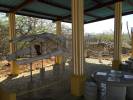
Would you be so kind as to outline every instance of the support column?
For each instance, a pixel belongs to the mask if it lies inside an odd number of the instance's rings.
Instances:
[[[13,93],[5,91],[1,89],[0,90],[0,100],[16,100],[16,93]]]
[[[114,1],[116,1],[115,6],[115,14],[114,29],[114,55],[112,65],[113,69],[118,69],[121,62],[121,43],[122,45],[121,41],[122,27],[122,1],[116,0]]]
[[[61,21],[56,21],[56,33],[57,35],[61,35],[62,34],[61,27]],[[61,64],[62,60],[62,56],[57,56],[55,60],[56,65],[57,64]],[[58,17],[58,19],[59,19],[59,18]]]
[[[73,69],[74,72],[71,78],[71,94],[75,96],[79,96],[83,95],[84,81],[85,80],[83,70],[84,56],[84,52],[83,47],[84,49],[84,42],[83,44],[84,40],[84,0],[71,0],[72,2],[72,49],[73,55],[72,53]]]
[[[133,26],[131,29],[131,43],[132,47],[131,54],[131,58],[133,58]]]
[[[13,13],[9,13],[9,40],[11,40],[16,36],[15,27],[15,14]],[[14,75],[18,75],[18,67],[15,61],[10,61],[11,70],[11,74]],[[14,53],[16,50],[16,45],[14,43],[10,42],[10,54]]]

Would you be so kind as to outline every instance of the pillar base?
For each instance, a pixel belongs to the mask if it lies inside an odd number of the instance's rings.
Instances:
[[[112,63],[112,68],[116,70],[118,70],[121,63],[121,61],[119,60],[113,60]]]
[[[133,58],[133,54],[132,53],[130,58]]]
[[[84,90],[85,76],[76,75],[72,75],[74,76],[71,76],[71,94],[74,96],[82,96],[84,91]]]
[[[15,61],[12,61],[10,62],[11,66],[11,76],[17,76],[19,73],[19,68]]]
[[[62,56],[57,56],[55,62],[55,64],[61,64],[62,62]]]
[[[1,89],[0,90],[0,100],[16,100],[16,93],[11,93],[4,91]]]

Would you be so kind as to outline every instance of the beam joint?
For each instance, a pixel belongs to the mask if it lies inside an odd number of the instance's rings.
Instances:
[[[25,1],[21,3],[21,4],[10,10],[11,13],[15,13],[20,10],[24,8],[26,6],[32,3],[34,1],[32,0],[25,0]]]

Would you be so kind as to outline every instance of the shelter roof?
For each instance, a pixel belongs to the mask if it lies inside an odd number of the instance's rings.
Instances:
[[[55,21],[59,20],[58,17],[59,19],[65,22],[71,22],[71,0],[0,0],[0,11],[3,12],[15,12],[18,14],[23,15],[40,18],[49,19]],[[123,15],[126,15],[133,14],[133,0],[84,0],[84,21],[85,23],[89,23],[103,20],[111,18],[115,17],[114,16],[114,3],[120,1],[124,2],[123,3],[123,11],[122,9]]]

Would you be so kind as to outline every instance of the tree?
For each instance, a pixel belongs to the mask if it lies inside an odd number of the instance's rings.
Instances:
[[[48,20],[36,18],[24,16],[16,16],[16,28],[17,36],[21,35],[34,34],[39,34],[45,32],[54,32],[54,27],[56,26],[52,23],[53,22]]]
[[[1,56],[6,55],[7,55],[7,54],[9,51],[9,45],[8,32],[8,25],[7,20],[0,20],[0,52]]]
[[[24,16],[16,15],[16,35],[17,37],[23,35],[36,34],[40,34],[46,32],[51,33],[55,33],[56,26],[54,22],[53,24],[53,22],[49,20],[36,18]],[[1,17],[0,19],[0,53],[4,55],[7,55],[9,52],[9,46],[8,31],[8,18],[5,16],[7,15],[2,13],[2,19]],[[63,23],[62,26],[63,31],[61,32],[66,33],[70,32],[71,28],[70,30],[70,27],[69,27]],[[26,45],[28,45],[28,43],[24,42],[20,42],[22,43],[17,43],[17,49],[19,49],[25,46]],[[0,18],[1,16],[1,15],[0,13]]]

